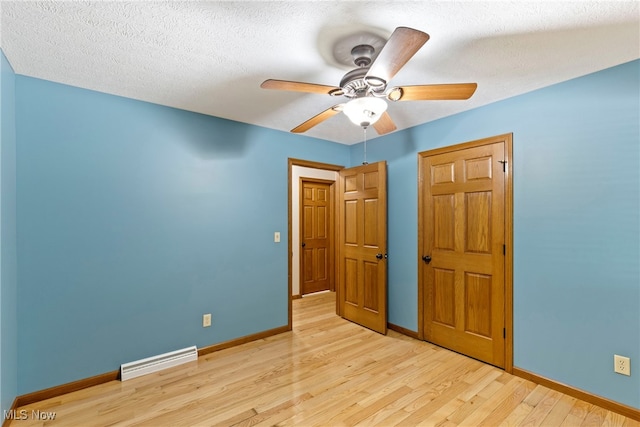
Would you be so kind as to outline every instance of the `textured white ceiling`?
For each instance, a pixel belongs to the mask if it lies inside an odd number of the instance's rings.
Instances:
[[[394,78],[390,85],[478,82],[478,90],[469,101],[416,101],[390,104],[389,111],[400,130],[599,70],[640,58],[640,2],[635,1],[428,1],[414,2],[392,1],[293,1],[187,2],[101,1],[1,1],[1,46],[16,73],[126,97],[286,131],[338,102],[326,95],[263,90],[258,85],[267,78],[302,81],[337,86],[346,69],[335,66],[326,54],[339,37],[362,28],[389,35],[397,26],[409,26],[426,32],[432,37]],[[362,131],[340,114],[307,131],[306,135],[348,144],[362,141]],[[367,137],[375,137],[372,129]]]

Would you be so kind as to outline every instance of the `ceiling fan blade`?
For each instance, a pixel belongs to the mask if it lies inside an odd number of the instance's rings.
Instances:
[[[301,124],[295,128],[290,131],[296,133],[301,133],[305,132],[311,128],[328,119],[341,112],[343,104],[338,104],[320,113],[306,121]]]
[[[413,56],[426,42],[429,38],[429,35],[421,31],[406,27],[397,27],[389,39],[384,46],[371,66],[365,77],[365,81],[373,86],[380,86],[389,81]]]
[[[387,133],[391,132],[397,129],[397,128],[390,115],[385,111],[380,117],[373,125],[376,131],[379,135],[383,135]]]
[[[474,93],[477,87],[477,83],[463,83],[459,84],[444,84],[424,85],[406,86],[395,88],[390,91],[391,100],[398,95],[393,95],[394,91],[399,90],[401,96],[395,100],[402,101],[427,100],[465,100],[470,98]]]
[[[322,85],[311,83],[300,82],[281,80],[268,79],[261,84],[261,88],[268,89],[302,92],[308,93],[329,94],[333,91],[341,89],[333,86]]]

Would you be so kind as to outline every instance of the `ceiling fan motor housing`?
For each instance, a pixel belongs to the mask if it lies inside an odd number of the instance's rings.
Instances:
[[[375,53],[375,49],[371,45],[365,44],[360,44],[351,49],[351,53],[355,65],[359,67],[346,73],[340,82],[341,93],[336,91],[335,95],[343,95],[349,98],[356,98],[366,96],[370,94],[383,96],[386,88],[386,81],[377,78],[372,81],[368,81],[371,79],[365,79]]]
[[[355,69],[346,73],[340,82],[340,86],[343,91],[343,95],[349,98],[356,98],[362,96],[366,96],[366,93],[369,87],[364,80],[364,77],[368,71],[367,67]]]

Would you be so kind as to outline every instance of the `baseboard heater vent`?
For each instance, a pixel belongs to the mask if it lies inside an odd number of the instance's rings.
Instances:
[[[132,362],[122,364],[120,370],[121,381],[123,381],[141,376],[147,374],[158,371],[189,362],[197,360],[198,354],[196,346],[190,347],[147,358]]]

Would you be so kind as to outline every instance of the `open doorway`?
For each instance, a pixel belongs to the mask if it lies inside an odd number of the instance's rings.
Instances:
[[[344,166],[290,158],[288,162],[288,250],[288,292],[289,298],[288,311],[289,327],[292,328],[292,302],[294,298],[300,298],[302,294],[301,283],[301,273],[300,269],[301,263],[302,246],[300,217],[301,219],[300,204],[302,190],[301,185],[303,181],[320,180],[330,185],[338,181],[338,173]],[[330,289],[335,290],[335,270],[330,274],[333,282],[329,284]],[[335,245],[331,250],[331,254],[335,254],[335,246],[336,238],[335,233],[331,238],[331,245]],[[337,206],[336,200],[331,200],[332,210]],[[335,199],[335,190],[331,197]],[[335,269],[336,262],[331,263]]]

